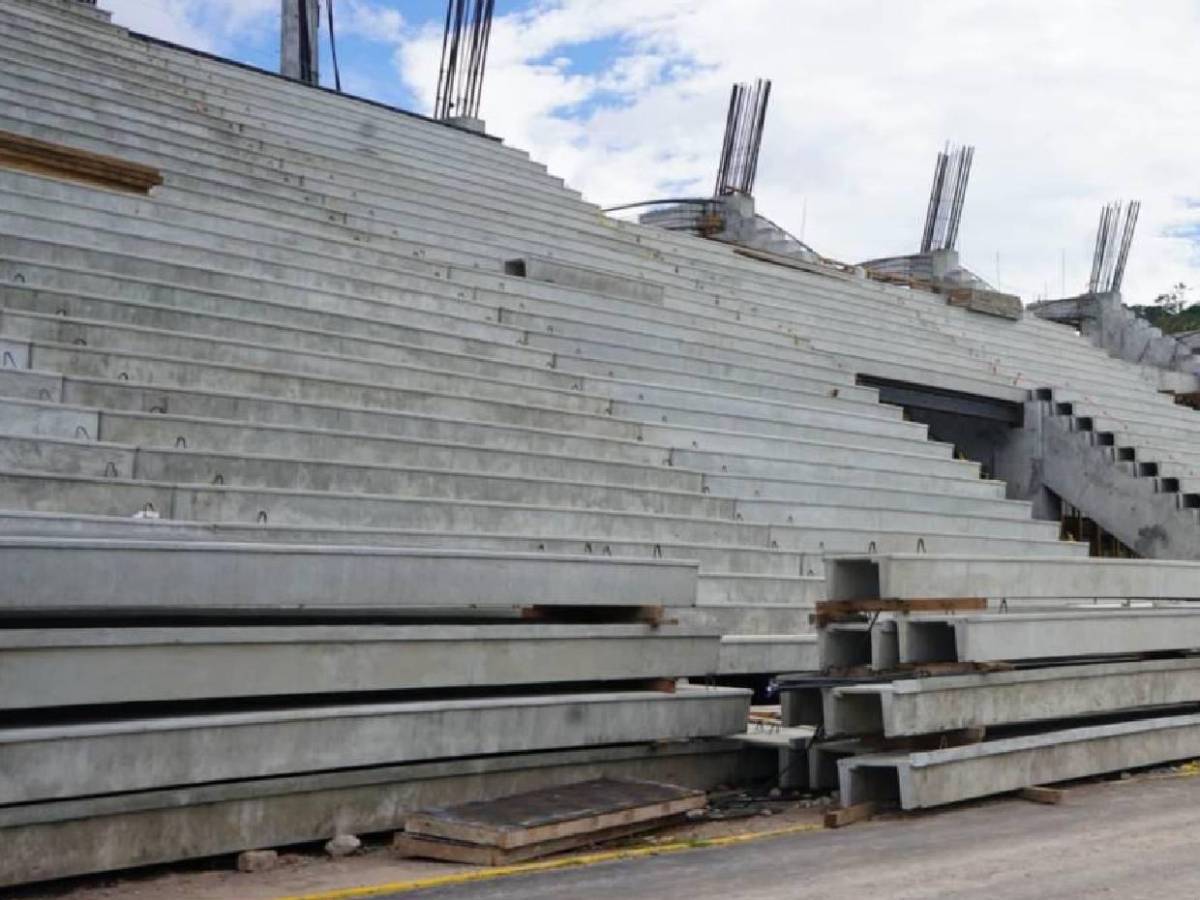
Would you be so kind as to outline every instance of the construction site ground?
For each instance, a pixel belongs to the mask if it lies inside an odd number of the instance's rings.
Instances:
[[[1009,797],[913,815],[887,814],[843,830],[823,829],[823,805],[776,801],[756,805],[751,816],[696,823],[593,854],[575,854],[552,861],[560,868],[515,873],[396,858],[383,842],[369,844],[357,856],[328,860],[318,848],[282,854],[277,869],[250,874],[235,872],[231,859],[19,891],[12,898],[90,900],[342,900],[417,896],[440,900],[534,900],[554,898],[610,900],[616,889],[626,898],[791,900],[799,889],[828,900],[951,898],[988,896],[994,900],[1023,900],[1109,896],[1125,899],[1200,897],[1200,866],[1196,863],[1200,829],[1200,777],[1200,766],[1194,763],[1173,769],[1071,785],[1061,805],[1047,806]],[[446,885],[447,876],[480,879]]]

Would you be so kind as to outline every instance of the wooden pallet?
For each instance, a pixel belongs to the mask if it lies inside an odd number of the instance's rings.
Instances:
[[[440,859],[493,865],[547,854],[658,827],[707,804],[705,792],[661,783],[629,780],[598,779],[591,781],[533,791],[498,799],[418,812],[407,817],[404,832],[396,836],[396,847],[403,852]]]
[[[481,844],[475,844],[416,834],[399,833],[394,837],[393,848],[402,856],[481,866],[498,866],[511,865],[571,850],[575,850],[635,836],[686,821],[686,816],[680,815],[582,834],[574,835],[508,850]]]
[[[0,131],[0,166],[41,175],[81,182],[107,188],[145,194],[152,188],[163,184],[162,175],[153,168],[108,156],[31,138],[5,131]]]

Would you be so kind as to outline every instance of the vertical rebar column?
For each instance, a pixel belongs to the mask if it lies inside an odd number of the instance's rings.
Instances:
[[[947,143],[945,150],[938,154],[925,224],[922,236],[921,253],[955,249],[973,160],[974,148],[969,146],[953,147]]]
[[[771,89],[771,81],[759,79],[752,88],[749,84],[735,84],[732,89],[721,155],[714,194],[719,197],[734,194],[752,195],[756,177]]]
[[[478,119],[494,12],[494,0],[448,0],[434,113],[437,119],[471,120]]]
[[[280,73],[286,77],[313,85],[319,84],[319,13],[318,0],[281,0],[281,58]]]

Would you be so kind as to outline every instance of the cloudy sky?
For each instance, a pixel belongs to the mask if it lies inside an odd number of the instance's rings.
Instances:
[[[949,139],[978,148],[959,243],[965,263],[987,279],[1030,300],[1085,288],[1099,208],[1110,200],[1138,198],[1144,208],[1125,286],[1126,302],[1145,302],[1179,282],[1200,286],[1200,4],[1194,0],[565,0],[499,0],[482,110],[490,131],[533,154],[600,205],[711,191],[732,81],[773,78],[774,88],[758,182],[759,209],[826,255],[850,261],[917,249],[936,151]],[[426,113],[435,91],[444,0],[334,0],[344,89]],[[277,67],[278,0],[100,0],[127,27],[268,68]]]

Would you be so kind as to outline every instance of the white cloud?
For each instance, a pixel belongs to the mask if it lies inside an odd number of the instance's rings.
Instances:
[[[102,0],[103,7],[112,12],[114,21],[133,30],[190,47],[211,52],[219,52],[223,44],[249,32],[278,27],[279,0]]]

